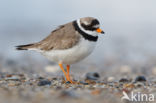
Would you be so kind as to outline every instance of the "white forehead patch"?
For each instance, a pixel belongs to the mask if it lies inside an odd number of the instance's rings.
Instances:
[[[86,25],[88,25],[90,24],[86,21],[82,22]]]

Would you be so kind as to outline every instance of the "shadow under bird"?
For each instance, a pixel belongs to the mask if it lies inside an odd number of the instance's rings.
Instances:
[[[98,39],[98,35],[100,34],[104,34],[104,32],[100,29],[100,25],[99,21],[95,18],[91,17],[84,17],[60,26],[58,28],[51,32],[51,34],[47,37],[39,42],[25,45],[20,45],[15,47],[18,47],[15,49],[20,50],[33,50],[39,52],[43,55],[50,60],[55,62],[58,63],[66,78],[66,80],[72,83],[74,83],[73,82],[70,77],[69,71],[70,69],[70,65],[75,63],[78,62],[86,57],[91,54],[91,53],[94,49]],[[66,65],[66,70],[64,69],[63,64]]]

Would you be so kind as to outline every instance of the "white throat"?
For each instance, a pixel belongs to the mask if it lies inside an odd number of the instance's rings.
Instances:
[[[92,31],[86,30],[82,27],[80,23],[80,19],[77,19],[76,21],[78,25],[79,28],[84,32],[90,35],[94,36],[98,36],[97,32],[96,31]]]

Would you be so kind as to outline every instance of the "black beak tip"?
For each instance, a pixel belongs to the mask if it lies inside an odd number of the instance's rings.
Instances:
[[[102,30],[101,34],[105,34],[104,30],[103,32]]]

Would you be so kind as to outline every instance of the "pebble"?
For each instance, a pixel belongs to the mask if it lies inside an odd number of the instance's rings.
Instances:
[[[68,84],[72,84],[71,83],[70,81],[68,81],[64,83]]]
[[[14,74],[8,74],[6,77],[6,73],[0,82],[0,89],[2,96],[3,94],[3,90],[7,91],[7,93],[11,94],[15,95],[14,92],[17,93],[17,96],[21,97],[21,94],[27,95],[32,99],[36,98],[37,102],[42,98],[45,103],[45,101],[44,100],[48,98],[50,102],[47,103],[50,103],[56,96],[57,100],[69,100],[68,103],[72,100],[81,100],[78,102],[88,101],[90,101],[86,103],[94,103],[99,100],[99,96],[101,99],[101,103],[105,99],[114,98],[116,96],[120,99],[121,95],[122,97],[123,95],[121,91],[123,90],[128,92],[135,91],[143,93],[146,92],[154,93],[155,89],[156,85],[155,87],[156,82],[152,81],[153,85],[149,86],[150,78],[148,78],[149,82],[131,82],[131,79],[124,77],[120,78],[118,82],[113,80],[117,78],[111,76],[105,79],[109,81],[110,81],[110,82],[106,82],[101,80],[97,80],[93,79],[89,80],[78,80],[80,81],[74,80],[78,82],[75,84],[62,83],[62,77],[60,80],[58,77],[49,79],[46,77],[36,76],[35,78],[22,75]],[[100,78],[99,74],[94,73],[90,73],[88,78],[98,77]],[[24,82],[22,82],[21,77],[25,77],[26,78]],[[109,102],[107,101],[105,102],[112,103],[113,103],[117,101]],[[7,80],[8,78],[12,78],[11,80]],[[16,79],[19,78],[17,82]],[[111,98],[111,97],[113,93],[113,97]],[[98,99],[94,101],[93,102],[94,99]],[[140,76],[136,77],[140,78]],[[141,80],[139,79],[136,81]],[[116,102],[118,103],[120,103],[121,102]],[[2,77],[1,74],[0,77]],[[112,81],[114,81],[115,82],[111,82]]]
[[[144,87],[144,84],[140,82],[138,82],[134,84],[136,88],[137,87],[139,88]]]
[[[7,77],[4,79],[8,80],[19,81],[20,79],[20,77],[18,76],[10,76],[12,77]]]
[[[40,80],[45,78],[40,76],[36,79],[40,79]]]
[[[137,78],[136,76],[135,82],[146,82],[146,78],[143,76],[138,76]]]
[[[114,82],[115,80],[115,78],[113,77],[108,77],[107,80],[107,82]]]
[[[125,78],[122,78],[118,81],[124,83],[128,83],[129,81],[129,80]]]
[[[86,76],[86,80],[97,80],[101,77],[100,76],[97,72],[89,72],[91,73],[87,73]]]
[[[127,83],[123,85],[123,87],[129,89],[127,88],[131,89],[135,87],[136,86],[132,83],[127,84],[129,83]]]
[[[83,81],[80,81],[80,84],[87,85],[88,85],[90,84]]]
[[[38,86],[40,86],[51,85],[51,81],[47,80],[41,80],[38,82]]]

